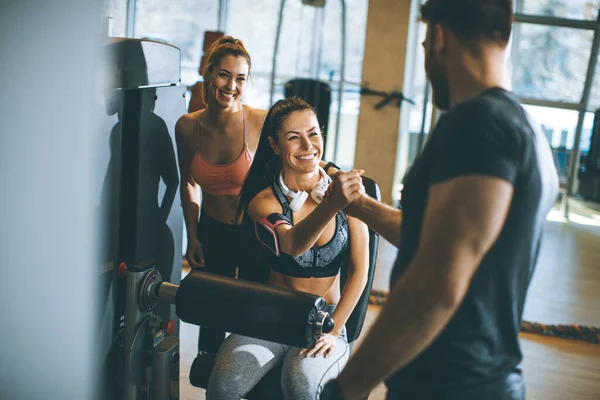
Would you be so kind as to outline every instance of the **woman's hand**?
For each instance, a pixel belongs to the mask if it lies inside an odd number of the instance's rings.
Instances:
[[[339,173],[327,190],[325,196],[337,209],[343,209],[366,192],[362,182],[361,176],[364,171],[362,170],[350,170],[352,171]]]
[[[324,335],[319,338],[312,349],[302,349],[299,353],[300,356],[305,355],[305,357],[319,357],[322,355],[327,359],[337,344],[337,339],[338,337],[329,333]]]
[[[187,247],[185,257],[188,263],[191,268],[200,267],[204,267],[204,258],[201,244],[198,239],[194,238],[188,238]]]

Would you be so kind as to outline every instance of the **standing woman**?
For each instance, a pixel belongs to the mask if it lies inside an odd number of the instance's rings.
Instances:
[[[205,109],[183,115],[176,124],[176,134],[181,180],[180,192],[187,233],[187,248],[185,257],[192,269],[204,266],[204,271],[234,277],[239,266],[239,276],[244,277],[241,267],[248,262],[243,248],[241,219],[236,217],[236,203],[244,180],[253,160],[267,110],[256,109],[242,104],[241,99],[251,70],[251,59],[242,42],[229,36],[225,36],[216,41],[209,49],[204,74],[204,102],[208,105]],[[201,327],[198,350],[214,354],[225,337],[225,333]],[[202,191],[202,202],[200,202],[200,188]]]

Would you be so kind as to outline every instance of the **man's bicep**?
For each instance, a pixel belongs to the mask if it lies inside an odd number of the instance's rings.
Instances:
[[[504,179],[486,176],[462,176],[430,187],[428,204],[425,212],[419,247],[417,255],[426,266],[442,274],[441,278],[446,277],[451,289],[461,289],[457,295],[462,296],[482,259],[494,244],[504,225],[513,196],[513,185]]]

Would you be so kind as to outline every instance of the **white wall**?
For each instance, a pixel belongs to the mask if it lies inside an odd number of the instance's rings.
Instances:
[[[93,256],[95,242],[89,185],[98,184],[90,162],[91,148],[89,134],[95,127],[91,104],[98,76],[95,72],[98,62],[97,53],[102,26],[100,7],[91,0],[3,0],[0,5],[0,142],[0,180],[2,187],[0,198],[0,308],[0,399],[47,399],[80,400],[93,398],[97,364],[93,344],[94,323],[96,319],[95,284],[100,267]]]

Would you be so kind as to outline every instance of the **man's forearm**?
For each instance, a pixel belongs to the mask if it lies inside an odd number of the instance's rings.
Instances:
[[[412,265],[390,294],[387,303],[362,344],[356,352],[338,378],[344,399],[363,399],[379,383],[407,364],[430,344],[448,322],[456,309],[456,305],[451,298],[439,280],[434,277],[423,277],[419,275],[418,265]]]
[[[378,201],[365,194],[360,200],[348,206],[346,210],[348,214],[357,218],[364,222],[373,230],[383,237],[389,242],[396,247],[400,246],[401,233],[402,211],[386,204]]]

